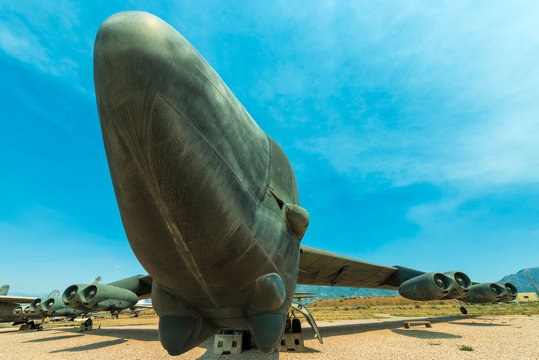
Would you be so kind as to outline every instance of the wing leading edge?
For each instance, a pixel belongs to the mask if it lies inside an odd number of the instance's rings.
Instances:
[[[7,296],[0,296],[0,303],[10,303],[21,304],[30,303],[37,298],[33,297],[25,297],[13,296],[9,296],[5,295]]]
[[[390,277],[399,269],[396,267],[388,266],[371,263],[348,257],[343,256],[312,248],[301,246],[300,253],[300,262],[298,276],[298,284],[366,288],[397,290],[399,286],[391,284]]]

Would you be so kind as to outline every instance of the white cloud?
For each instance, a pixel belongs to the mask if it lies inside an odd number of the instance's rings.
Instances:
[[[487,187],[493,184],[526,183],[539,181],[539,104],[536,100],[539,90],[539,70],[535,60],[539,54],[539,27],[537,23],[537,6],[509,8],[503,6],[488,8],[446,4],[429,8],[410,8],[398,15],[369,19],[367,34],[378,33],[378,43],[362,41],[364,34],[352,36],[341,44],[356,44],[361,51],[373,46],[371,54],[362,54],[351,46],[342,59],[333,59],[344,71],[333,84],[349,84],[346,75],[365,88],[364,95],[376,89],[388,98],[381,105],[362,99],[356,106],[357,118],[335,122],[330,129],[296,143],[300,150],[318,154],[342,174],[365,179],[369,176],[381,177],[397,187],[420,182],[463,184],[467,187]],[[357,67],[367,67],[367,78],[359,78],[366,73],[345,69],[348,59],[359,58]],[[333,103],[343,111],[355,105]],[[513,17],[506,16],[506,12],[512,13]],[[325,89],[331,94],[335,89]],[[387,113],[393,118],[384,118]],[[365,15],[357,14],[362,20]]]
[[[81,52],[77,49],[88,44],[80,44],[79,35],[80,30],[79,15],[80,11],[68,1],[60,1],[51,6],[50,2],[40,1],[35,1],[30,5],[26,2],[9,2],[3,5],[0,11],[0,48],[11,56],[36,68],[40,71],[63,77],[75,78],[78,67],[78,62],[72,58]],[[90,57],[90,51],[86,51],[86,55]]]
[[[43,65],[49,62],[50,60],[44,48],[39,43],[39,41],[33,33],[29,31],[30,30],[20,23],[17,27],[12,23],[4,22],[0,22],[0,47],[8,54],[24,62],[36,65],[42,70],[44,70]],[[16,29],[16,33],[12,32]]]

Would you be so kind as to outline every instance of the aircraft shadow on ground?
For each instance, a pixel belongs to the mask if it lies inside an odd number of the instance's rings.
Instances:
[[[332,325],[319,327],[320,332],[323,339],[334,336],[338,336],[356,334],[372,331],[388,329],[394,329],[403,328],[404,320],[390,320],[386,321],[373,323],[356,324],[342,325]],[[477,317],[474,315],[470,315],[466,316],[449,316],[429,318],[418,318],[417,321],[427,321],[432,324],[441,323],[448,323],[452,321],[463,319],[471,319]],[[311,328],[307,326],[308,327],[304,327],[304,336],[305,340],[310,340],[314,339],[314,333]],[[405,331],[413,331],[411,330],[402,330]],[[428,332],[432,330],[424,330]]]
[[[430,330],[419,330],[401,329],[405,320],[390,320],[382,322],[361,324],[320,326],[320,331],[323,338],[345,335],[358,334],[366,332],[386,329],[390,329],[394,332],[402,335],[428,339],[460,338],[460,336]],[[116,337],[118,340],[111,340],[65,349],[54,351],[50,353],[65,352],[73,352],[96,349],[120,344],[130,339],[142,341],[159,341],[159,338],[157,329],[131,329],[129,327],[108,329],[106,328],[96,329],[79,334],[78,333],[71,336],[59,336],[42,339],[31,340],[31,342],[61,340],[66,338],[87,335],[92,335]],[[475,314],[466,316],[451,316],[416,319],[419,321],[428,321],[432,324],[441,323],[451,323],[456,325],[483,326],[496,326],[499,324],[490,324],[466,322],[453,322],[457,320],[476,318]],[[198,359],[207,359],[218,358],[213,352],[213,338],[198,346],[207,351]],[[304,326],[304,336],[305,340],[310,340],[314,339],[314,333],[310,327]],[[242,353],[242,357],[248,358],[260,356],[261,353],[255,350]],[[70,328],[66,329],[54,329],[68,333],[75,333],[79,330],[75,328]],[[268,359],[279,359],[279,352],[266,355]],[[318,350],[306,347],[302,353],[315,353],[319,352]]]
[[[471,326],[484,327],[506,326],[511,326],[511,324],[506,324],[492,323],[488,323],[480,322],[482,323],[464,322],[449,322],[450,324],[459,325]]]
[[[109,328],[94,329],[89,331],[85,331],[82,335],[95,335],[102,336],[115,337],[121,339],[129,339],[141,341],[159,341],[159,337],[157,329],[132,329],[127,327],[125,328],[119,328],[107,329]],[[59,330],[72,333],[78,332],[78,329],[71,328],[69,329],[59,329]]]
[[[112,340],[99,342],[91,344],[83,345],[70,348],[52,351],[50,353],[73,352],[77,352],[98,349],[106,347],[118,345],[127,341],[126,339],[115,339],[117,340]]]
[[[416,338],[425,339],[448,339],[461,338],[461,335],[455,335],[442,332],[435,331],[429,330],[421,330],[399,329],[391,329],[392,332],[402,335]]]
[[[27,343],[42,342],[59,340],[63,340],[71,338],[80,337],[84,335],[80,334],[74,334],[72,335],[67,335],[55,336],[51,337],[34,339],[26,341],[24,342]]]

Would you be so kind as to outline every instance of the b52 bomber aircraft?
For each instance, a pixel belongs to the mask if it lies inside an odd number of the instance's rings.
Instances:
[[[255,345],[262,351],[271,352],[278,346],[289,321],[287,317],[294,295],[296,284],[327,285],[390,289],[397,289],[402,296],[416,300],[429,300],[447,298],[463,299],[468,302],[507,301],[516,297],[516,288],[506,284],[473,284],[462,272],[426,273],[406,268],[378,265],[309,248],[299,245],[309,225],[308,212],[300,206],[295,175],[282,148],[261,129],[207,62],[177,31],[157,17],[143,12],[124,12],[109,17],[99,29],[94,47],[94,76],[97,104],[105,148],[116,197],[127,236],[134,253],[153,280],[151,295],[154,308],[159,317],[159,334],[162,345],[172,356],[185,353],[222,329],[250,330]],[[101,302],[92,298],[108,289],[79,288],[64,295],[64,300],[70,304],[72,293],[79,294],[83,307],[100,306]]]
[[[12,296],[8,296],[9,285],[3,285],[0,289],[0,322],[14,322],[14,325],[19,324],[27,324],[32,325],[34,319],[40,319],[41,317],[36,314],[29,313],[28,305],[36,298],[30,297]],[[25,312],[25,308],[28,310]]]

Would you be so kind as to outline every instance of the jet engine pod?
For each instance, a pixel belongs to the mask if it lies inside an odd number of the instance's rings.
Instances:
[[[21,315],[23,312],[23,308],[22,306],[18,306],[14,308],[12,312],[13,312],[14,315]]]
[[[130,307],[136,304],[138,300],[138,296],[134,293],[132,291],[114,286],[101,284],[94,284],[85,287],[79,291],[79,295],[83,304],[87,307],[95,311],[109,311],[122,310]]]
[[[506,290],[505,294],[501,297],[499,301],[504,302],[509,302],[515,300],[518,294],[518,290],[517,289],[513,284],[509,283],[498,282],[496,284],[505,288]]]
[[[440,299],[447,295],[454,285],[454,280],[448,276],[441,273],[430,272],[432,273],[426,273],[410,279],[404,282],[400,285],[398,290],[400,295],[408,299],[421,301],[436,300]]]
[[[51,311],[53,308],[55,304],[55,298],[48,298],[43,301],[42,300],[41,306],[42,310],[47,313]],[[56,304],[56,307],[58,307],[58,304]],[[63,302],[62,305],[63,306],[64,306]]]
[[[463,299],[467,302],[472,303],[489,303],[498,302],[507,292],[506,288],[494,283],[478,283],[480,284],[475,284],[470,287],[470,292],[468,296]]]
[[[80,300],[78,296],[79,285],[71,285],[65,290],[62,296],[62,299],[65,305],[71,306],[74,307],[74,306],[79,304]]]
[[[71,315],[77,313],[82,313],[82,311],[71,308],[65,305],[62,298],[56,297],[51,297],[42,301],[41,305],[42,311],[48,315]]]
[[[455,271],[451,271],[443,273],[448,276],[454,280],[453,286],[447,295],[442,298],[446,299],[457,299],[462,298],[468,296],[470,291],[471,281],[469,277],[465,274],[461,272]]]
[[[31,313],[40,313],[41,311],[41,299],[39,298],[37,298],[33,300],[28,307]]]

